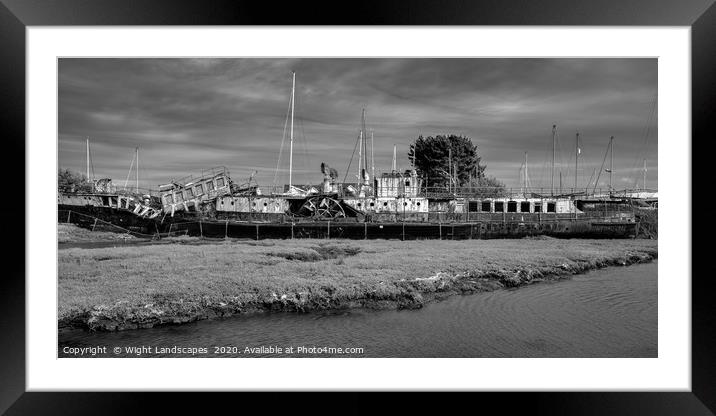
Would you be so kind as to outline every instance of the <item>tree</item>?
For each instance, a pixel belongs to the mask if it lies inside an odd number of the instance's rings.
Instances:
[[[505,185],[494,177],[492,176],[483,176],[478,179],[477,186],[479,187],[478,194],[483,197],[501,197],[506,195]]]
[[[86,176],[80,173],[72,171],[68,169],[58,169],[58,189],[67,192],[93,192],[93,185],[87,181]]]
[[[425,137],[421,136],[410,145],[408,156],[419,176],[423,177],[427,182],[427,187],[438,187],[447,186],[451,177],[450,172],[451,158],[455,181],[452,186],[467,186],[484,177],[485,165],[480,164],[481,159],[478,155],[477,148],[468,137],[453,135],[441,135]]]

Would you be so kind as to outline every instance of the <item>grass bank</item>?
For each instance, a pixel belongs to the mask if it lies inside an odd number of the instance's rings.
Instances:
[[[118,330],[150,327],[162,324],[173,324],[260,311],[306,311],[361,307],[374,308],[420,308],[427,302],[456,294],[464,294],[519,286],[542,280],[553,280],[607,266],[647,262],[657,257],[657,240],[565,240],[546,238],[516,240],[415,241],[297,240],[230,241],[198,245],[172,244],[90,249],[70,248],[59,251],[58,318],[60,327],[79,327],[95,330]]]

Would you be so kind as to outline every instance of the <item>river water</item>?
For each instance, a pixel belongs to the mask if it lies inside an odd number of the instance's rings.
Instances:
[[[515,289],[452,297],[417,310],[357,310],[310,314],[274,313],[235,317],[226,319],[111,333],[92,333],[76,330],[60,333],[58,357],[80,357],[72,348],[86,348],[82,356],[143,357],[410,357],[657,357],[657,262],[646,264],[602,269],[555,282],[543,282]],[[89,348],[107,346],[106,352],[95,355],[88,355]],[[186,348],[205,348],[207,352],[185,349],[182,354],[171,350],[175,346]],[[295,348],[291,354],[285,351],[290,347]],[[334,348],[344,348],[344,354]],[[146,347],[138,351],[131,348]]]

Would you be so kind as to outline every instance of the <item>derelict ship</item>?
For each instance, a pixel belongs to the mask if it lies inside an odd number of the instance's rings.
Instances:
[[[295,186],[292,182],[292,152],[289,167],[289,184],[280,188],[263,189],[250,177],[246,183],[235,183],[225,167],[217,167],[161,185],[157,191],[140,192],[138,186],[132,191],[119,190],[107,179],[92,182],[93,192],[61,190],[58,195],[58,221],[74,223],[87,228],[115,230],[148,237],[161,237],[169,235],[187,235],[214,238],[265,238],[454,239],[515,238],[538,235],[587,238],[632,238],[638,233],[638,211],[652,209],[655,199],[644,202],[644,198],[633,198],[625,192],[620,198],[614,191],[607,194],[532,192],[527,187],[516,193],[478,187],[459,187],[451,179],[446,187],[428,187],[415,170],[396,170],[394,147],[392,170],[376,176],[373,162],[368,174],[367,137],[363,115],[363,125],[356,146],[359,151],[357,182],[338,182],[338,171],[322,163],[323,182],[318,185]],[[294,73],[291,97],[291,153],[293,146],[293,101],[296,87]]]

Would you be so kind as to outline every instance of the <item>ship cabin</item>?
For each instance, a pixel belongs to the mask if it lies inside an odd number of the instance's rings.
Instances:
[[[175,212],[181,211],[196,212],[199,205],[203,202],[212,200],[218,197],[231,194],[231,181],[227,168],[220,167],[203,171],[201,175],[197,177],[189,176],[170,183],[159,186],[161,200],[164,212],[169,213],[173,216]]]
[[[419,196],[420,190],[420,181],[415,170],[407,170],[403,172],[393,171],[382,175],[374,179],[374,196],[348,198],[344,199],[345,203],[357,211],[369,214],[407,214],[428,213],[428,198]]]
[[[490,199],[468,200],[466,203],[467,212],[502,213],[575,213],[575,207],[572,200],[568,199],[530,198],[488,198]]]
[[[389,173],[383,173],[380,177],[375,180],[375,193],[378,198],[395,198],[404,197],[413,198],[417,197],[420,189],[419,179],[415,170],[406,170],[404,173],[393,171]]]

